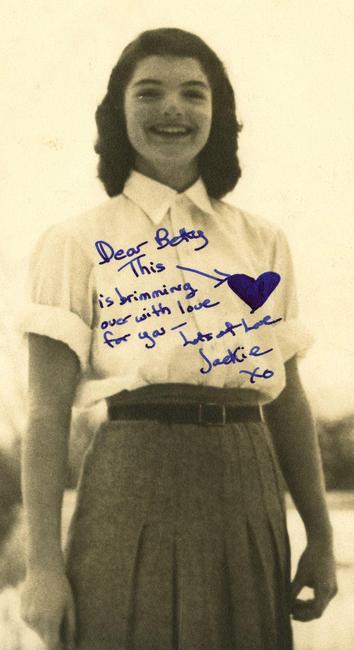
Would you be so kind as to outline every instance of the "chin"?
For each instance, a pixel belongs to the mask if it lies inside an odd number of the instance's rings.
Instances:
[[[185,147],[171,145],[171,147],[167,147],[156,149],[150,152],[151,154],[149,157],[151,162],[155,162],[174,161],[178,164],[184,164],[187,166],[197,158],[201,150],[193,150],[187,152]]]

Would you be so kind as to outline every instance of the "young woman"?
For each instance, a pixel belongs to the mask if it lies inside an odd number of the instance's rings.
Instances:
[[[144,32],[124,50],[110,78],[107,94],[97,111],[99,174],[111,199],[84,216],[53,227],[45,233],[31,259],[32,305],[26,322],[30,353],[30,417],[23,452],[23,490],[28,529],[27,575],[22,597],[23,617],[41,636],[50,650],[75,647],[84,650],[227,650],[283,650],[292,648],[290,617],[304,621],[319,617],[336,590],[331,528],[325,503],[322,469],[312,417],[298,376],[296,359],[306,347],[306,336],[298,321],[292,266],[284,234],[275,226],[220,201],[241,176],[236,154],[238,130],[233,92],[221,62],[205,43],[195,35],[176,29],[160,29]],[[60,539],[60,522],[72,404],[86,404],[104,398],[108,401],[107,422],[100,428],[86,456],[64,562]],[[290,589],[289,548],[277,458],[306,529],[307,544]],[[256,306],[228,276],[257,278],[265,272],[279,279]],[[297,597],[304,585],[314,588],[314,599],[305,602]]]

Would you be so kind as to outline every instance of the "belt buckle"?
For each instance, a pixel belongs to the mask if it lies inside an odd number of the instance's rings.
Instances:
[[[226,408],[224,404],[219,404],[209,402],[211,403],[199,403],[198,408],[198,424],[202,425],[203,424],[209,426],[224,426],[226,423]],[[215,419],[208,419],[209,415],[208,417],[208,408],[212,416],[216,414]]]

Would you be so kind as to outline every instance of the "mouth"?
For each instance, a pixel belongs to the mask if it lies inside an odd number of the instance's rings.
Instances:
[[[155,135],[165,138],[170,139],[178,138],[182,138],[190,135],[192,131],[191,127],[184,125],[154,125],[149,128],[149,131]]]

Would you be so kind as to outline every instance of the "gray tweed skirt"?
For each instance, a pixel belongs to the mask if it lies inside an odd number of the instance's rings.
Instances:
[[[100,427],[86,456],[79,485],[77,505],[70,528],[67,550],[67,570],[76,601],[78,629],[78,649],[83,650],[288,650],[293,647],[289,610],[290,559],[280,475],[266,424],[260,423],[233,423],[222,427],[170,424],[150,420],[108,422]]]

